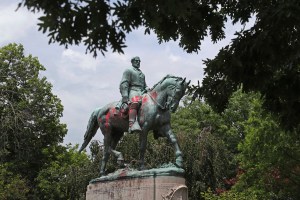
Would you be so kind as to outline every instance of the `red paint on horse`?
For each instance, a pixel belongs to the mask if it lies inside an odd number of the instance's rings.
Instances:
[[[147,96],[146,98],[145,96],[142,100],[142,104],[146,103],[148,100]]]
[[[113,116],[116,114],[116,108],[112,107],[114,108],[111,108],[110,112],[111,112]]]
[[[151,91],[151,95],[155,100],[157,97],[157,93],[158,92],[154,91],[152,93]]]
[[[109,128],[109,123],[110,113],[109,111],[106,115],[105,120],[105,128]]]

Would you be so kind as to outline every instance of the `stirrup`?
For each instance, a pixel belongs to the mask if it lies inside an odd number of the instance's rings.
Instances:
[[[142,131],[140,126],[138,122],[136,120],[131,127],[129,127],[128,133],[140,133]]]

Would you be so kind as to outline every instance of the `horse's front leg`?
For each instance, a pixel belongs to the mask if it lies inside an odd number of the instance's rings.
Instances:
[[[114,136],[116,136],[112,138],[111,149],[112,150],[110,150],[113,155],[117,158],[117,164],[120,166],[118,167],[123,167],[125,166],[123,154],[120,152],[115,150],[118,143],[120,139],[123,135],[123,133],[119,132],[114,132]]]
[[[163,127],[163,130],[170,143],[173,145],[175,152],[176,160],[175,165],[176,163],[177,167],[182,168],[183,166],[183,160],[182,153],[180,149],[179,145],[177,141],[177,139],[175,135],[171,129],[170,125],[165,125],[167,126]]]
[[[100,176],[104,176],[105,174],[107,162],[108,162],[111,152],[112,134],[110,127],[109,126],[104,129],[101,129],[102,132],[104,137],[103,141],[104,144],[103,155],[100,167]]]
[[[139,136],[139,140],[140,154],[140,166],[139,170],[143,170],[145,167],[144,158],[146,150],[147,142],[147,131],[143,130],[140,134]]]

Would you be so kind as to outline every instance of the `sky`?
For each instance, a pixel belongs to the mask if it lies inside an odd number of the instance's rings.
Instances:
[[[23,44],[26,56],[30,54],[38,58],[40,62],[47,70],[42,73],[53,86],[52,92],[60,98],[64,107],[63,117],[61,118],[61,122],[67,124],[68,132],[64,139],[64,144],[82,144],[84,135],[89,117],[93,110],[103,106],[110,102],[120,100],[121,96],[119,90],[119,85],[123,71],[131,65],[130,59],[135,56],[141,57],[141,69],[145,75],[147,84],[150,88],[167,74],[183,77],[195,84],[203,79],[203,60],[210,58],[214,58],[217,54],[220,48],[229,44],[236,31],[241,29],[240,25],[233,26],[230,22],[226,24],[226,39],[214,44],[207,38],[202,42],[201,51],[197,53],[189,54],[185,52],[178,46],[178,42],[170,42],[159,44],[155,34],[145,35],[142,28],[128,34],[126,38],[126,42],[127,48],[124,49],[124,54],[113,53],[109,50],[103,57],[100,52],[95,59],[91,54],[86,54],[85,46],[81,45],[77,46],[69,46],[67,50],[64,46],[60,46],[56,43],[48,44],[47,34],[38,31],[38,20],[39,14],[34,14],[23,8],[16,10],[18,4],[22,0],[0,0],[0,48],[10,43]],[[99,129],[94,139],[102,141],[103,137]]]

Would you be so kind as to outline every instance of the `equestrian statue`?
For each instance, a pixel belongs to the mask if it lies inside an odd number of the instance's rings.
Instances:
[[[101,162],[100,173],[101,176],[105,175],[106,165],[111,153],[117,158],[119,164],[124,161],[122,153],[115,150],[115,148],[125,132],[136,133],[139,135],[139,145],[140,155],[139,160],[140,166],[140,170],[144,170],[144,157],[146,150],[148,132],[152,130],[155,138],[163,137],[167,137],[168,141],[173,145],[175,153],[175,165],[182,169],[183,163],[182,153],[179,147],[176,137],[172,131],[170,123],[171,116],[171,112],[175,112],[190,82],[186,82],[185,78],[169,75],[161,79],[158,83],[154,85],[152,89],[147,88],[144,75],[135,66],[139,67],[140,61],[139,57],[134,57],[131,61],[134,69],[125,70],[120,85],[120,90],[122,97],[121,102],[112,102],[101,108],[95,109],[92,113],[88,123],[86,132],[84,136],[84,141],[79,151],[84,150],[88,144],[95,135],[99,127],[104,137],[104,148],[103,157]]]

